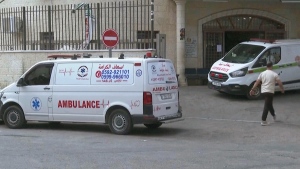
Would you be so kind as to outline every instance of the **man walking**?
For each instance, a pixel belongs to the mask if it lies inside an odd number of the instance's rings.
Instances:
[[[253,87],[250,92],[250,95],[253,95],[254,90],[260,83],[261,85],[261,92],[265,99],[265,102],[262,116],[262,120],[261,125],[264,126],[268,125],[267,121],[266,121],[269,110],[272,116],[273,116],[273,120],[276,121],[276,116],[275,111],[273,107],[273,99],[275,87],[275,85],[277,82],[281,90],[281,93],[284,93],[284,89],[281,81],[279,78],[278,74],[271,70],[273,65],[272,62],[268,62],[270,63],[267,63],[267,70],[266,70],[260,74]]]

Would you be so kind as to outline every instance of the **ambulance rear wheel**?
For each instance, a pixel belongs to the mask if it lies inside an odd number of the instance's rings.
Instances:
[[[7,108],[4,113],[3,119],[6,126],[13,129],[22,128],[26,123],[25,119],[24,114],[20,107],[16,106],[11,106]]]
[[[131,118],[129,114],[126,110],[122,109],[114,109],[109,116],[108,122],[111,132],[116,134],[123,135],[130,133],[133,127],[133,124]]]
[[[163,124],[160,122],[152,124],[144,124],[147,128],[152,129],[157,129],[158,128]]]

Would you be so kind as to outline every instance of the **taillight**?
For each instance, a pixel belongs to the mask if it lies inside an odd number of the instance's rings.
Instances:
[[[143,92],[143,104],[146,105],[151,105],[152,103],[152,94],[149,92]]]

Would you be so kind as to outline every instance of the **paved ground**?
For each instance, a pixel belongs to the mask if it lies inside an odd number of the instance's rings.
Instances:
[[[231,96],[210,90],[205,86],[180,87],[180,98],[184,113],[185,120],[181,122],[166,124],[157,130],[149,130],[142,125],[136,125],[131,135],[123,136],[115,135],[110,133],[108,126],[104,125],[82,124],[62,124],[58,126],[50,126],[46,123],[29,123],[26,129],[11,130],[0,124],[0,168],[6,169],[25,168],[62,168],[129,169],[150,169],[154,168],[171,169],[293,169],[300,168],[300,110],[300,91],[287,92],[286,94],[276,94],[274,104],[279,121],[266,127],[260,126],[261,111],[263,107],[263,100],[250,101],[243,97]]]

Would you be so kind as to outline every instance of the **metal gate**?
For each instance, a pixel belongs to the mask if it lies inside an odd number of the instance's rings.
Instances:
[[[214,62],[222,57],[224,52],[223,53],[224,45],[224,39],[223,41],[224,33],[222,32],[204,32],[204,68],[210,68]]]
[[[80,50],[78,49],[89,50],[106,49],[102,42],[102,33],[109,28],[116,30],[119,36],[119,42],[116,49],[142,49],[155,48],[154,40],[158,31],[153,31],[154,27],[153,23],[154,17],[154,0],[131,0],[133,1],[112,2],[112,1],[97,3],[85,3],[64,5],[42,6],[34,6],[7,8],[0,9],[0,50],[4,51],[9,50]]]

